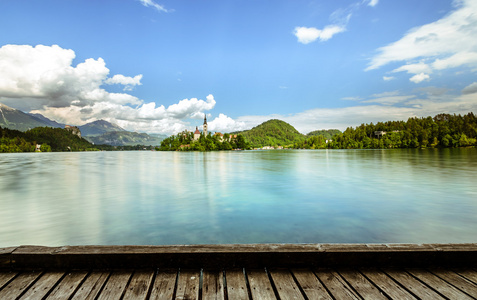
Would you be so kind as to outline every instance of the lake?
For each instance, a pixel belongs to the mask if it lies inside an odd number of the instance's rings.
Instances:
[[[344,150],[291,150],[214,152],[206,153],[154,152],[150,151],[130,152],[37,153],[0,154],[0,246],[37,245],[49,246],[94,244],[111,245],[215,244],[224,243],[448,243],[477,242],[477,149],[472,148],[456,149]]]

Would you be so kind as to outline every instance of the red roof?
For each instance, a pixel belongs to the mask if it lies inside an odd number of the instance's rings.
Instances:
[[[196,126],[196,132],[195,130],[194,134],[200,134],[200,132]]]

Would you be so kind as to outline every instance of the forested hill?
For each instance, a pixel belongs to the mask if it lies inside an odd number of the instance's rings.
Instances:
[[[65,129],[45,127],[39,127],[23,132],[17,130],[13,130],[0,127],[0,152],[34,152],[36,149],[36,144],[41,145],[41,151],[46,152],[53,151],[57,152],[62,151],[76,151],[97,150],[91,143]]]
[[[308,133],[306,136],[297,131],[293,126],[283,121],[274,119],[265,122],[249,130],[238,132],[243,135],[247,142],[256,148],[267,146],[288,146],[305,141],[307,137],[316,136],[322,136],[326,140],[337,134],[342,132],[336,129],[326,130],[318,130]]]
[[[275,119],[272,119],[261,124],[249,130],[243,131],[239,133],[254,147],[273,146],[284,146],[293,144],[304,140],[305,136],[297,131],[294,127],[287,123],[283,121]]]

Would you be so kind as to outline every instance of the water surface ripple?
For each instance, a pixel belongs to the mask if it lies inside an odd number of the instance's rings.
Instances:
[[[228,243],[446,243],[477,242],[477,149],[406,149],[402,150],[300,150],[190,153],[168,152],[105,152],[0,154],[0,246],[35,245],[84,245],[94,244],[117,245],[209,244]]]

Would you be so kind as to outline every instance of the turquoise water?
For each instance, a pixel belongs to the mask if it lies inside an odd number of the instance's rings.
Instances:
[[[477,149],[429,149],[423,150],[300,150],[196,153],[151,152],[28,153],[0,155],[0,247],[21,245],[144,244],[287,243],[440,243],[477,242]]]

